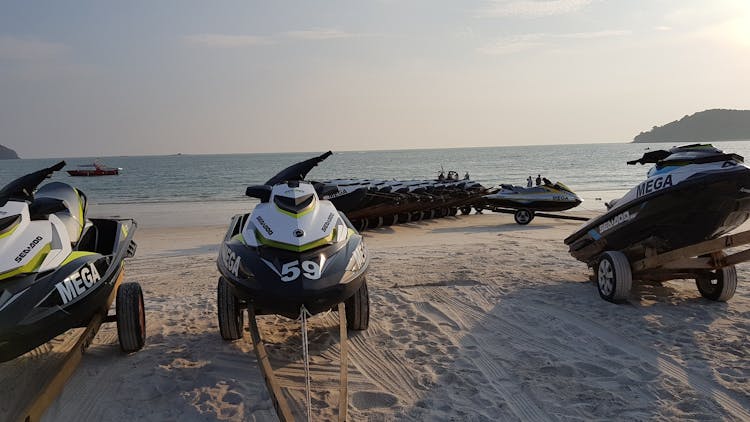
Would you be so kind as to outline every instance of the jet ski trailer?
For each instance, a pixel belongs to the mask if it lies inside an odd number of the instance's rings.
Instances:
[[[564,240],[572,256],[594,269],[594,278],[601,298],[613,302],[621,302],[627,299],[633,280],[662,281],[677,279],[694,279],[701,295],[710,300],[727,301],[734,295],[737,281],[736,264],[750,260],[750,249],[738,251],[734,248],[750,244],[750,231],[727,235],[747,220],[750,215],[750,170],[738,154],[726,154],[710,145],[695,144],[664,150],[646,152],[643,157],[627,164],[655,164],[648,172],[647,179],[636,186],[622,198],[614,202],[608,212],[590,221]]]
[[[0,362],[13,360],[72,328],[85,327],[75,344],[63,360],[59,371],[40,383],[39,396],[19,398],[27,405],[16,403],[21,411],[18,420],[38,420],[46,408],[60,391],[80,360],[82,353],[93,339],[103,322],[116,322],[121,349],[125,352],[133,352],[143,348],[145,335],[144,303],[140,286],[136,283],[123,283],[125,259],[134,256],[136,248],[133,238],[136,228],[135,221],[124,219],[86,219],[87,201],[83,192],[64,183],[52,182],[37,188],[45,179],[65,166],[65,161],[16,179],[0,190]],[[116,301],[116,315],[108,315],[111,304]]]
[[[237,215],[232,218],[217,260],[220,276],[217,288],[218,319],[221,337],[228,341],[238,340],[244,333],[244,311],[248,313],[254,350],[279,419],[283,421],[294,420],[293,415],[276,379],[259,332],[256,315],[273,314],[301,320],[307,399],[306,406],[308,421],[311,415],[310,384],[306,325],[307,317],[332,310],[338,310],[340,339],[340,363],[339,420],[346,420],[348,403],[347,370],[347,329],[366,330],[369,323],[369,299],[365,277],[370,258],[361,235],[357,232],[343,213],[337,210],[331,202],[319,198],[313,185],[304,181],[306,174],[321,161],[332,154],[329,152],[289,167],[262,185],[248,187],[246,194],[261,201],[251,213]]]

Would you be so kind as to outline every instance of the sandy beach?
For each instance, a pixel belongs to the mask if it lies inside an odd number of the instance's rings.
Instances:
[[[746,344],[750,331],[750,293],[745,282],[750,275],[745,266],[738,268],[740,281],[736,296],[727,304],[703,300],[691,280],[636,286],[627,304],[615,305],[600,299],[585,265],[570,257],[562,239],[575,230],[579,222],[539,218],[527,226],[518,226],[508,214],[471,215],[380,228],[364,235],[373,258],[368,277],[371,305],[371,324],[367,332],[350,332],[349,375],[349,420],[539,421],[550,420],[750,420],[750,353]],[[144,288],[148,335],[145,349],[127,356],[120,353],[115,324],[104,325],[63,392],[45,414],[43,421],[178,421],[208,420],[275,421],[275,414],[247,335],[233,344],[220,340],[216,315],[216,254],[232,208],[242,203],[221,207],[215,218],[187,218],[190,224],[178,224],[145,207],[126,209],[142,219],[136,238],[139,253],[126,264],[126,281],[139,281]],[[338,330],[336,314],[323,314],[310,319],[313,420],[334,420],[338,401]],[[291,406],[302,416],[304,389],[299,322],[265,315],[260,318],[261,331]],[[43,349],[0,367],[6,376],[29,377],[21,368],[39,367],[46,357]],[[92,215],[108,213],[107,205],[93,208]],[[5,387],[3,398],[14,393]]]

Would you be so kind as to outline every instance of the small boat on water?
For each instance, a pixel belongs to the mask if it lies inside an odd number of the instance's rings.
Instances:
[[[71,170],[67,170],[70,176],[95,176],[114,175],[118,175],[121,168],[108,167],[100,162],[96,161],[93,164],[79,165],[77,169]]]

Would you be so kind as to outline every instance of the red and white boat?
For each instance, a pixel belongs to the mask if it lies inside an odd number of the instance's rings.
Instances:
[[[79,165],[77,169],[67,171],[70,176],[95,176],[114,175],[118,175],[121,168],[108,167],[99,162],[93,162],[95,163],[84,165]]]

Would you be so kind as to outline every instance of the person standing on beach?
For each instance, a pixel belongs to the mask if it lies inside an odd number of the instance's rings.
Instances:
[[[539,173],[536,179],[536,186],[540,186],[542,182],[542,179],[540,174]]]
[[[527,181],[527,188],[529,188],[533,186],[532,176],[528,176]]]

